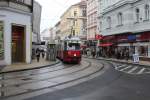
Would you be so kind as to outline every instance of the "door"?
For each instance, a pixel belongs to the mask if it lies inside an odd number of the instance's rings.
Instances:
[[[24,62],[25,60],[25,28],[22,26],[12,25],[12,61],[13,63]]]

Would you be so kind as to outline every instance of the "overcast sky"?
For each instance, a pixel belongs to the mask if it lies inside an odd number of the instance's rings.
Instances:
[[[76,3],[82,1],[80,0],[35,0],[40,3],[42,7],[42,11],[41,26],[41,31],[47,28],[52,27],[59,21],[61,15],[66,11],[68,7]]]

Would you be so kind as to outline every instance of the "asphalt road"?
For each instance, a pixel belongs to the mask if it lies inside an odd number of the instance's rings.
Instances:
[[[110,64],[102,61],[103,62],[105,67],[109,67],[108,68],[103,74],[98,77],[88,81],[72,87],[61,90],[56,91],[51,93],[49,93],[35,97],[26,100],[150,100],[150,74],[141,74],[139,75],[135,74],[131,74],[133,75],[126,73],[115,70],[115,68]],[[96,61],[99,62],[101,62],[100,61]]]

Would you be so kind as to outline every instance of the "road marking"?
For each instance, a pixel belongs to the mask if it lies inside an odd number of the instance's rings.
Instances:
[[[132,67],[133,66],[130,66],[126,67],[120,70],[121,71],[123,71],[127,69]]]
[[[131,73],[135,71],[138,67],[134,67],[129,71],[126,73]]]
[[[119,68],[127,66],[125,65],[119,65],[121,66],[116,66],[116,68]]]
[[[145,70],[147,68],[143,68],[136,74],[142,74]]]

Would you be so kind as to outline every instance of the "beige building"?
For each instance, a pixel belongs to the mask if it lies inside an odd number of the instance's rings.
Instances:
[[[74,5],[73,5],[69,8],[68,9],[61,17],[60,26],[61,33],[62,35],[62,39],[66,37],[67,36],[75,36],[86,39],[87,38],[86,35],[87,37],[86,27],[87,23],[86,12],[86,1],[82,1],[78,3]]]

